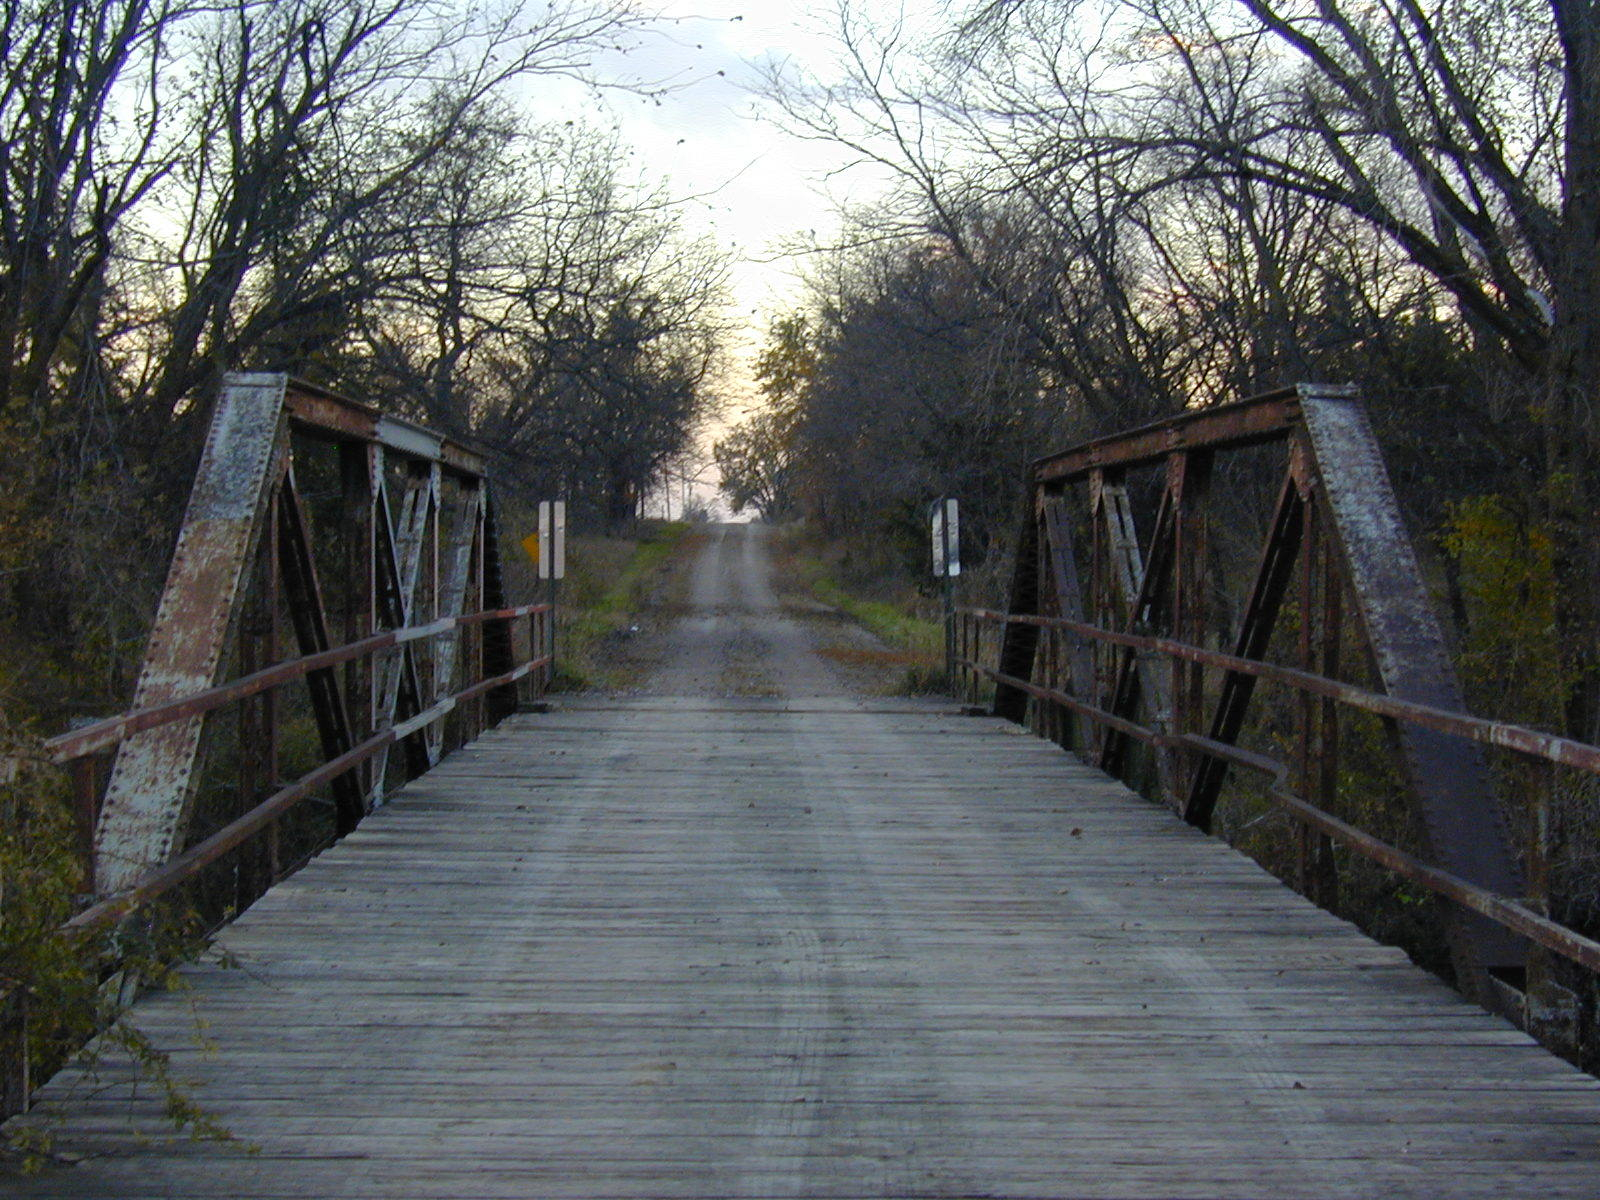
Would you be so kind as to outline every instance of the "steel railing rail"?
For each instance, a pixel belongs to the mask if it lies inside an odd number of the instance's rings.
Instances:
[[[120,918],[185,881],[329,783],[371,759],[376,754],[444,718],[462,704],[552,666],[548,634],[553,607],[547,602],[469,613],[373,635],[329,650],[289,659],[221,685],[157,705],[131,710],[45,741],[42,749],[45,760],[62,766],[111,748],[137,733],[201,715],[288,684],[309,674],[474,625],[530,619],[530,657],[510,670],[479,681],[370,736],[282,788],[201,841],[189,847],[115,895],[102,897],[65,923],[63,932],[80,932]]]
[[[1600,943],[1542,914],[1518,898],[1501,895],[1433,865],[1338,818],[1290,791],[1288,764],[1199,734],[1167,734],[1114,714],[1060,690],[997,670],[976,657],[982,626],[1021,623],[1268,680],[1360,710],[1555,764],[1600,774],[1600,747],[1522,726],[1409,702],[1309,672],[1199,647],[1173,639],[1120,632],[1064,618],[964,607],[956,610],[963,645],[973,652],[957,660],[957,667],[1012,688],[1161,750],[1183,750],[1269,776],[1268,799],[1296,820],[1412,882],[1594,972],[1600,973]]]
[[[279,790],[236,819],[143,877],[135,886],[116,895],[102,899],[76,915],[62,927],[65,932],[79,932],[117,920],[195,876],[198,872],[307,798],[320,787],[362,764],[382,750],[440,719],[461,704],[497,687],[508,686],[551,663],[549,654],[535,657],[500,675],[483,680],[452,695],[411,718],[379,732]]]
[[[47,760],[58,765],[110,748],[136,733],[209,712],[318,671],[375,654],[379,651],[473,625],[540,615],[551,612],[549,603],[537,603],[460,615],[402,629],[385,631],[329,650],[286,660],[224,684],[164,703],[127,711],[46,740],[41,747]]]

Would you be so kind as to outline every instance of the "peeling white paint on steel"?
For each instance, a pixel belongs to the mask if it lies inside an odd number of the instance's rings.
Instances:
[[[416,595],[427,528],[438,502],[439,470],[435,463],[425,476],[412,475],[406,481],[397,524],[391,521],[386,485],[382,484],[376,514],[386,527],[392,574],[398,582],[399,626],[411,626],[416,612]],[[408,668],[408,653],[400,647],[414,637],[398,637],[395,653],[379,657],[374,685],[379,697],[376,712],[379,729],[394,723],[402,680],[409,670],[415,676],[415,667]],[[380,750],[373,761],[373,790],[369,800],[374,806],[382,802],[391,744]]]
[[[443,574],[438,591],[438,616],[446,618],[463,614],[472,560],[472,552],[481,515],[479,490],[475,488],[464,492],[452,508],[449,521],[439,526],[443,563]],[[453,691],[460,631],[454,625],[433,641],[433,691],[436,702]],[[431,724],[427,732],[427,753],[430,764],[435,764],[443,754],[443,725]]]
[[[259,539],[262,509],[287,450],[286,377],[280,374],[232,374],[225,377],[131,706],[139,708],[173,699],[216,684],[243,581]],[[121,747],[113,766],[96,835],[96,889],[101,895],[121,891],[172,856],[181,832],[197,764],[203,718],[192,718],[133,735]]]
[[[443,455],[444,439],[440,436],[404,421],[388,416],[380,416],[376,423],[374,436],[381,445],[401,453],[425,459],[431,462],[439,462]]]

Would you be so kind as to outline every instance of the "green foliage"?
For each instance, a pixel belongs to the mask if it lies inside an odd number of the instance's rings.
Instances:
[[[562,586],[558,607],[558,689],[578,689],[607,681],[604,646],[630,626],[664,572],[677,557],[695,527],[686,521],[641,522],[636,538],[592,537],[572,539],[568,555],[569,574]]]
[[[0,1054],[24,1055],[35,1083],[74,1057],[91,1078],[103,1057],[112,1054],[127,1061],[162,1099],[164,1114],[174,1127],[200,1139],[228,1140],[232,1135],[199,1105],[171,1069],[170,1060],[121,1011],[120,999],[141,987],[178,988],[182,983],[174,965],[193,955],[199,944],[190,917],[152,910],[112,932],[69,935],[62,931],[88,885],[77,846],[67,784],[61,772],[42,761],[35,748],[6,733],[0,743],[12,775],[0,787],[0,1013],[22,1031],[19,1038],[0,1040]],[[54,1144],[49,1123],[32,1119],[8,1125],[0,1152],[25,1171],[38,1170],[49,1158]],[[104,964],[115,962],[115,971],[105,980]]]
[[[94,957],[81,942],[60,936],[58,930],[72,916],[78,895],[87,887],[81,861],[75,850],[75,831],[64,783],[57,773],[26,757],[10,757],[16,774],[0,788],[0,990],[28,1010],[28,1053],[31,1061],[50,1061],[67,1045],[84,1039],[95,1029],[98,1006]],[[8,749],[14,756],[19,748],[14,742]]]
[[[1467,498],[1453,505],[1442,542],[1455,564],[1466,623],[1458,666],[1479,710],[1506,719],[1551,725],[1561,722],[1561,702],[1567,691],[1558,627],[1554,542],[1547,529],[1501,496]]]

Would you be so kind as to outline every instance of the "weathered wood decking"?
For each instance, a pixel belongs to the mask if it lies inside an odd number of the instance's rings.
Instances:
[[[150,1098],[63,1078],[47,1090],[61,1148],[89,1157],[13,1187],[17,1195],[122,1197],[1219,1197],[1593,1197],[1600,1194],[1600,1087],[1234,854],[1044,743],[936,704],[659,700],[592,703],[513,719],[436,770],[245,915],[223,938],[243,968],[196,967],[191,990],[142,1001],[137,1022],[168,1049],[202,1104],[258,1150],[172,1139]]]

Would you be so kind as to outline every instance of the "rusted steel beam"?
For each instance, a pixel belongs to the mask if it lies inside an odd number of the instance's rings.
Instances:
[[[505,595],[503,565],[501,557],[499,515],[494,493],[486,480],[483,504],[482,547],[483,559],[481,604],[485,607],[503,605]],[[508,622],[484,625],[482,638],[483,670],[486,675],[500,675],[510,668],[515,658],[512,625]],[[488,723],[494,724],[519,708],[517,688],[511,687],[488,692],[485,698],[485,713]],[[529,653],[537,658],[543,648],[534,636],[535,622],[529,621]]]
[[[396,628],[412,623],[427,528],[436,510],[440,476],[438,465],[428,464],[419,471],[414,464],[408,471],[397,524],[391,519],[387,486],[380,477],[377,503],[379,604],[379,622]],[[379,664],[377,690],[377,723],[386,726],[420,711],[423,706],[421,678],[414,650],[408,647]],[[428,768],[427,749],[420,738],[404,742],[407,773],[413,778]],[[389,756],[387,748],[374,759],[372,802],[382,801]]]
[[[287,380],[285,405],[297,428],[315,436],[380,445],[400,455],[439,464],[458,474],[479,478],[487,472],[487,462],[481,451],[458,440],[446,437],[409,422],[383,414],[373,407],[299,380]]]
[[[1118,715],[1055,689],[1018,676],[1013,676],[972,660],[966,660],[962,665],[968,666],[1001,685],[1015,689],[1035,699],[1063,707],[1074,713],[1116,730],[1126,736],[1147,745],[1160,745],[1164,739],[1162,734],[1147,728],[1130,719]]]
[[[480,495],[476,487],[463,490],[447,513],[441,508],[438,528],[440,543],[441,575],[437,599],[438,615],[446,618],[458,615],[464,606],[471,577],[474,545],[477,537]],[[454,686],[461,639],[453,630],[432,641],[432,687],[436,698],[449,694]],[[443,752],[443,727],[435,725],[430,728],[426,741],[429,765],[436,763]]]
[[[1331,532],[1341,549],[1352,597],[1386,693],[1439,710],[1465,710],[1464,699],[1374,435],[1360,404],[1351,396],[1307,392],[1300,398],[1306,443],[1315,467]],[[1522,874],[1495,800],[1486,762],[1476,747],[1450,742],[1428,727],[1399,726],[1400,755],[1409,775],[1428,851],[1447,871],[1498,894],[1521,895],[1524,889]],[[1450,933],[1459,974],[1486,1004],[1495,992],[1486,979],[1473,980],[1473,972],[1523,968],[1526,948],[1494,927],[1470,918]]]
[[[1210,451],[1202,450],[1179,454],[1168,460],[1168,487],[1177,494],[1177,525],[1174,536],[1174,561],[1171,603],[1164,632],[1178,639],[1199,642],[1205,640],[1209,610],[1210,528],[1207,509],[1215,456]],[[1197,733],[1205,715],[1204,667],[1172,658],[1168,683],[1171,709],[1167,730],[1178,733]],[[1174,786],[1167,799],[1174,808],[1180,807],[1187,795],[1195,765],[1185,755],[1171,754],[1170,777]]]
[[[1117,536],[1110,537],[1113,554],[1134,564],[1133,589],[1125,596],[1127,628],[1160,632],[1168,609],[1168,596],[1175,565],[1178,497],[1170,486],[1164,490],[1146,554],[1138,554],[1135,528],[1124,488],[1106,489],[1103,494],[1116,500],[1114,525],[1128,544],[1119,546]],[[1108,711],[1120,717],[1130,717],[1142,703],[1149,713],[1151,726],[1164,732],[1170,717],[1169,675],[1156,669],[1145,654],[1130,648],[1118,656]],[[1125,740],[1114,733],[1106,737],[1100,751],[1099,765],[1110,774],[1122,775]],[[1163,754],[1156,761],[1163,794],[1171,797],[1174,789],[1170,760]]]
[[[343,549],[344,619],[341,641],[345,644],[367,637],[380,627],[377,617],[376,521],[377,475],[382,465],[382,447],[347,443],[339,447],[341,485],[340,540]],[[352,731],[369,732],[378,728],[373,695],[373,662],[364,658],[348,661],[344,667],[343,693]],[[356,781],[365,801],[373,792],[370,761],[357,772]]]
[[[280,569],[284,583],[284,597],[302,654],[319,654],[332,648],[325,605],[316,570],[309,525],[290,473],[277,491],[280,526]],[[307,672],[306,679],[324,756],[332,762],[346,754],[355,742],[344,694],[333,668],[320,667]],[[366,798],[358,780],[342,773],[335,780],[336,826],[341,835],[352,831],[366,811]]]
[[[1096,439],[1067,450],[1039,458],[1032,465],[1032,479],[1039,485],[1059,486],[1085,478],[1094,469],[1126,469],[1152,465],[1179,451],[1232,449],[1285,438],[1298,421],[1301,388],[1291,388],[1233,403],[1198,408],[1130,431]]]
[[[1566,766],[1600,774],[1600,747],[1523,726],[1489,720],[1458,711],[1441,710],[1292,668],[1243,658],[1161,637],[1154,637],[1109,630],[1094,625],[1038,615],[1012,614],[980,608],[965,608],[960,611],[991,624],[1013,623],[1066,629],[1090,639],[1115,644],[1137,646],[1214,667],[1247,674],[1326,697],[1379,716],[1419,725],[1447,735],[1505,749]]]
[[[1028,691],[1013,685],[1009,680],[1031,678],[1039,640],[1037,626],[1022,621],[1005,624],[1002,631],[998,665],[1007,678],[998,681],[993,700],[993,713],[1021,724],[1026,714]],[[1037,614],[1039,605],[1040,587],[1039,559],[1041,548],[1039,534],[1039,515],[1035,508],[1035,498],[1030,494],[1014,561],[1008,611],[1018,614]]]
[[[1293,476],[1284,479],[1274,518],[1260,556],[1257,571],[1236,640],[1234,658],[1257,661],[1268,646],[1283,601],[1293,579],[1294,567],[1301,545],[1305,504]],[[1240,733],[1254,689],[1255,675],[1231,670],[1225,674],[1210,730],[1210,740],[1231,745]],[[1182,813],[1187,821],[1208,830],[1226,770],[1225,762],[1213,757],[1198,764]]]
[[[1078,570],[1070,518],[1060,497],[1048,496],[1043,500],[1042,519],[1056,600],[1059,615],[1082,622],[1084,615],[1084,598]],[[1081,698],[1092,695],[1094,686],[1093,662],[1088,646],[1080,639],[1074,638],[1068,652],[1069,672],[1074,692]]]
[[[283,375],[229,375],[222,387],[151,635],[133,702],[136,709],[167,702],[216,684],[241,588],[259,533],[258,516],[287,454],[287,433],[283,411]],[[116,892],[170,855],[182,831],[200,756],[201,720],[197,716],[126,741],[113,766],[96,833],[96,889],[103,892]]]

